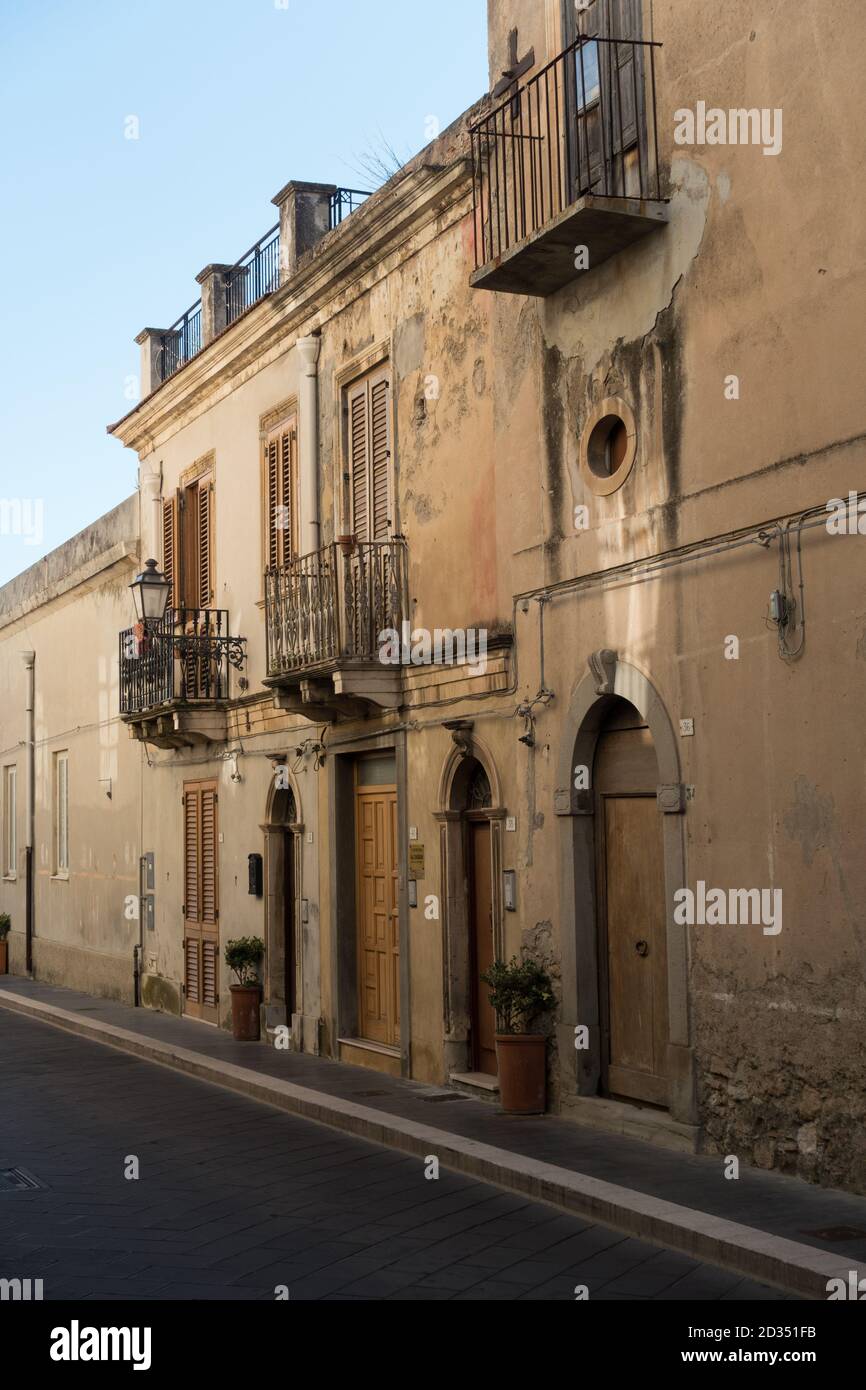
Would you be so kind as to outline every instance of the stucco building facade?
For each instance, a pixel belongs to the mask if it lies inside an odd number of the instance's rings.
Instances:
[[[257,933],[266,941],[263,1017],[268,1036],[287,1023],[297,1049],[495,1097],[493,1023],[478,976],[488,959],[529,952],[551,972],[558,999],[549,1052],[550,1107],[577,1121],[861,1190],[866,1186],[863,872],[858,826],[863,764],[856,701],[865,657],[857,503],[864,455],[864,399],[850,379],[864,345],[863,196],[849,177],[863,146],[857,63],[865,34],[856,3],[836,7],[855,43],[832,43],[835,83],[822,81],[832,42],[809,7],[651,3],[505,0],[490,6],[490,93],[347,217],[339,189],[291,182],[275,198],[281,222],[242,264],[212,263],[201,274],[201,321],[142,332],[142,402],[111,431],[140,457],[138,562],[153,556],[173,582],[171,628],[143,647],[118,587],[98,591],[99,647],[118,699],[111,810],[96,802],[87,836],[118,864],[112,903],[144,855],[141,922],[88,938],[90,898],[64,932],[71,983],[79,948],[126,959],[140,935],[141,1003],[225,1026],[230,1012],[224,941]],[[10,649],[38,644],[20,625],[0,635],[10,707],[20,708],[24,666]],[[35,970],[62,983],[63,972],[40,945]],[[4,881],[0,897],[20,917],[20,887]],[[828,525],[833,499],[845,499],[847,527]],[[102,964],[92,987],[126,990]],[[55,916],[43,896],[34,941]],[[4,693],[2,747],[15,746]]]

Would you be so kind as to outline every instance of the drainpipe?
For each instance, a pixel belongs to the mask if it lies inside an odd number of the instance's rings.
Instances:
[[[318,362],[322,338],[317,334],[297,340],[297,346],[302,366],[300,391],[299,450],[301,509],[301,522],[299,545],[301,555],[316,553],[320,548],[320,535],[318,479]]]
[[[27,750],[25,832],[25,967],[28,977],[33,975],[34,898],[35,786],[35,652],[28,651],[21,653],[27,672],[26,701],[26,744]]]

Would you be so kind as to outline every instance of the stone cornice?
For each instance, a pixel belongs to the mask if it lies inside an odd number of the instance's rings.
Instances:
[[[388,258],[414,253],[424,232],[429,229],[428,239],[443,230],[438,220],[450,212],[449,225],[464,215],[472,184],[470,160],[459,158],[446,167],[422,164],[374,195],[304,257],[291,281],[257,304],[130,413],[108,428],[108,432],[143,456],[231,390],[245,374],[259,370],[292,348],[292,335],[303,336],[320,327],[367,288],[390,271]]]

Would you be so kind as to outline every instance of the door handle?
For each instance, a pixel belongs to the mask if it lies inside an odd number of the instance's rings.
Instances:
[[[638,940],[635,944],[635,949],[638,955],[642,957],[648,956],[649,952],[649,946],[647,940]]]

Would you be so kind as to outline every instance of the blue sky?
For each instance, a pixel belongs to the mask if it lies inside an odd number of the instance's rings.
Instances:
[[[0,584],[128,496],[135,486],[135,456],[105,434],[105,426],[130,410],[129,379],[139,373],[135,335],[146,325],[167,326],[199,297],[195,274],[212,261],[232,262],[278,220],[270,199],[291,178],[364,188],[370,181],[358,170],[359,155],[381,144],[380,131],[404,158],[423,147],[430,115],[444,127],[486,91],[486,0],[438,0],[433,4],[386,0],[78,0],[0,0],[0,52],[3,56],[0,153],[0,500],[21,502],[20,524],[7,506],[0,521]],[[129,116],[138,117],[139,139],[125,139]]]

